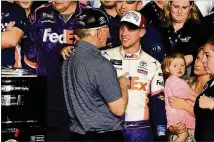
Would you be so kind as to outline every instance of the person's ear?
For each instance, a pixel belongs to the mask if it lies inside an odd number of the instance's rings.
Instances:
[[[101,32],[101,28],[98,28],[97,31],[97,38],[100,39],[101,39],[101,35],[102,37]]]
[[[143,6],[143,2],[142,1],[138,1],[137,7],[137,11],[139,11],[142,7]]]
[[[143,37],[145,35],[146,31],[145,29],[140,29],[140,37]]]

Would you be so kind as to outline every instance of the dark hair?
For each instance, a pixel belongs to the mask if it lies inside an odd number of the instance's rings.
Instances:
[[[209,44],[213,46],[214,46],[214,33],[207,41],[204,45]],[[214,50],[214,49],[213,48],[213,50]]]

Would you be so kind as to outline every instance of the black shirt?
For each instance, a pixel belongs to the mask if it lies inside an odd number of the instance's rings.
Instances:
[[[202,27],[200,33],[200,45],[203,45],[214,33],[214,13],[213,13],[209,15],[204,17],[202,20],[202,25],[201,25]]]
[[[152,1],[148,3],[140,10],[141,15],[142,14],[143,14],[147,22],[147,24],[150,24],[151,23],[155,29],[159,32],[160,32],[162,28],[161,23],[160,17],[163,10],[164,9],[162,9],[153,1]]]
[[[148,22],[153,21],[157,21],[155,20],[160,19],[160,17],[162,10],[154,1],[152,1],[148,3],[140,10],[140,14],[141,12],[145,17],[147,21]]]
[[[107,40],[106,46],[105,48],[101,48],[101,50],[104,50],[116,47],[121,45],[121,43],[119,37],[119,31],[120,19],[121,19],[119,15],[117,15],[114,17],[108,14],[105,9],[101,6],[99,9],[104,12],[107,16],[109,21],[109,29],[110,35]]]
[[[152,2],[147,3],[139,12],[144,15],[144,16],[146,20],[146,31],[145,35],[141,38],[141,45],[144,51],[159,61],[162,62],[164,58],[165,54],[163,41],[160,32],[162,27],[161,26],[160,16],[162,11],[162,10],[154,1],[150,1]]]
[[[7,26],[10,22],[15,21],[15,23],[14,27],[16,27],[23,31],[25,34],[26,28],[26,15],[24,9],[20,7],[21,6],[8,2],[4,1],[0,3],[2,4],[1,7],[2,8],[1,15],[1,32],[5,32]],[[14,65],[17,60],[15,58],[15,48],[9,48],[1,50],[1,65],[4,66],[11,65],[9,66],[14,66]]]
[[[193,55],[194,58],[197,54],[198,44],[198,40],[200,32],[199,33],[200,25],[195,23],[191,21],[187,21],[183,27],[177,31],[175,33],[173,26],[170,26],[162,30],[162,36],[164,44],[165,49],[165,53],[168,54],[177,52],[181,53],[185,55]]]
[[[199,106],[199,98],[204,94],[209,97],[213,98],[214,100],[214,79],[211,79],[204,87],[202,91],[198,97],[197,98],[194,107],[194,112],[196,120],[195,135],[195,139],[198,141],[214,141],[214,110],[211,111],[210,109],[201,109]]]

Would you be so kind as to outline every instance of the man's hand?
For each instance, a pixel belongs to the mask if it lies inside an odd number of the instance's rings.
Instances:
[[[72,48],[73,50],[74,46],[68,46],[64,48],[63,48],[60,53],[63,57],[64,61],[65,60],[69,57],[70,57],[71,53],[72,55]]]
[[[126,109],[128,102],[128,90],[130,86],[130,80],[128,78],[129,73],[127,71],[126,73],[119,77],[119,81],[122,94],[122,97],[125,103],[124,105]]]
[[[187,102],[183,99],[175,97],[169,97],[168,100],[169,98],[169,103],[172,108],[183,110],[186,103]]]
[[[176,135],[179,134],[180,134],[186,131],[186,127],[185,124],[181,123],[177,123],[179,124],[169,126],[169,129],[171,133]]]
[[[124,90],[128,90],[130,86],[130,80],[126,77],[130,74],[127,72],[126,73],[119,77],[120,86],[121,90],[126,89]]]
[[[11,21],[11,23],[10,21],[6,28],[6,32],[7,31],[11,30],[14,26],[15,25],[15,21]]]
[[[203,96],[200,96],[199,101],[199,107],[205,109],[212,109],[214,106],[214,100],[206,96],[205,95],[204,93]]]
[[[113,102],[109,103],[108,104],[111,112],[116,115],[118,116],[122,116],[124,113],[127,106],[128,100],[128,93],[129,83],[130,85],[128,78],[127,79],[128,73],[126,73],[124,74],[123,75],[119,77],[120,86],[122,95],[122,98],[119,99]]]

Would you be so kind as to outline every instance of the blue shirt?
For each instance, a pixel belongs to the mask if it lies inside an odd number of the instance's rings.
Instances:
[[[64,93],[65,99],[71,122],[70,126],[70,130],[77,133],[84,134],[89,131],[104,132],[122,130],[123,120],[119,117],[115,116],[109,109],[108,104],[117,100],[121,98],[121,93],[116,71],[112,65],[106,58],[102,56],[100,50],[92,44],[82,41],[78,41],[74,51],[67,61],[64,61],[62,71],[63,84],[64,88]]]

